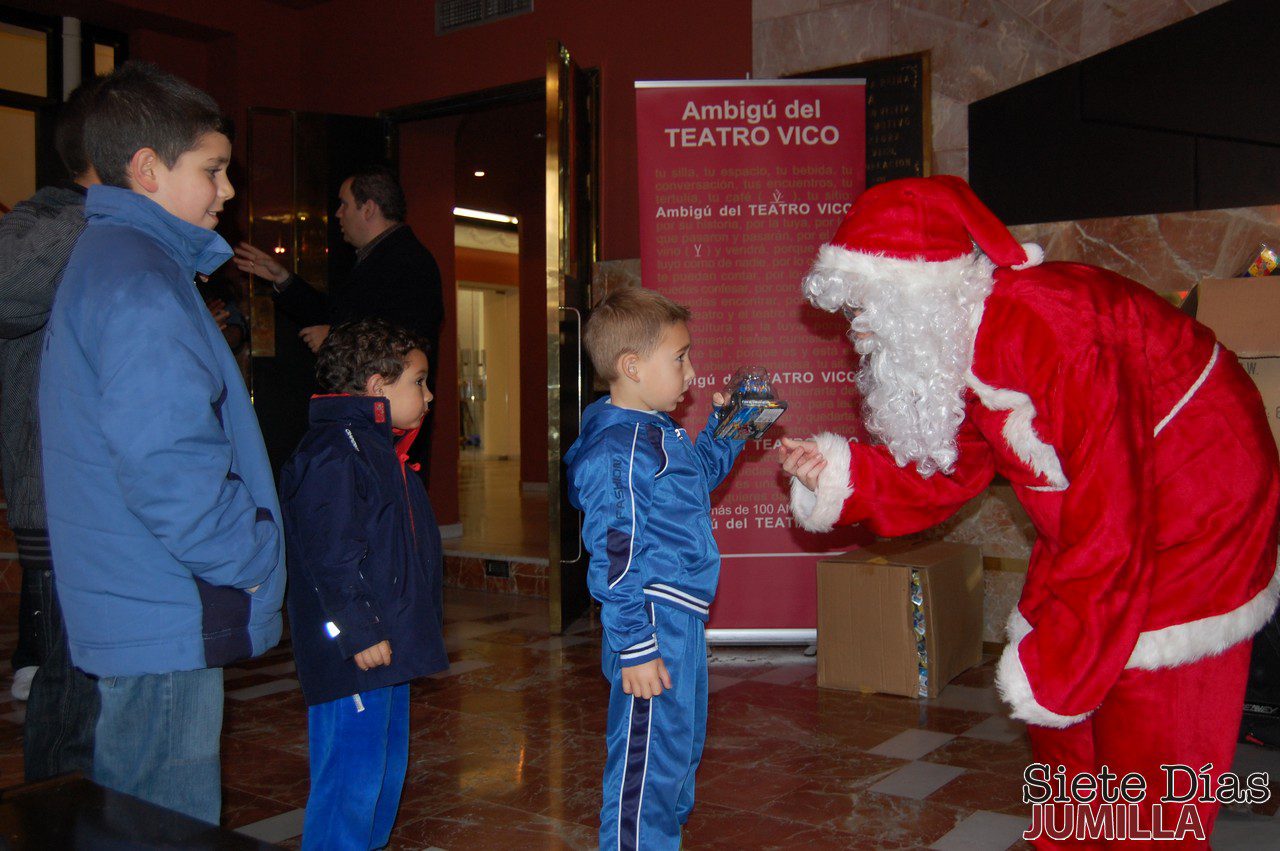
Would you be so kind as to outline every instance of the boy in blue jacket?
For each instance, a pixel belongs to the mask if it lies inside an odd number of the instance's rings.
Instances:
[[[215,230],[222,207],[234,194],[226,174],[232,146],[216,102],[196,88],[149,65],[129,62],[103,80],[87,107],[84,136],[88,157],[103,183],[87,190],[85,226],[68,263],[49,318],[38,386],[48,520],[58,588],[73,664],[96,677],[101,706],[94,745],[93,778],[103,785],[216,824],[220,814],[219,740],[222,722],[224,664],[265,652],[279,641],[285,574],[277,498],[264,444],[239,368],[193,283],[196,273],[210,274],[232,254]]]
[[[608,296],[592,313],[584,339],[597,374],[609,382],[611,395],[587,407],[580,436],[567,453],[571,501],[585,513],[583,535],[591,554],[587,585],[600,604],[604,636],[601,665],[611,684],[599,842],[602,849],[676,849],[694,802],[694,779],[706,735],[707,675],[704,627],[717,585],[721,557],[711,527],[709,493],[726,478],[743,446],[739,441],[713,438],[716,410],[695,444],[666,412],[676,409],[694,379],[687,309],[648,289],[623,289]],[[724,400],[715,393],[717,409]]]
[[[439,530],[421,478],[409,471],[408,453],[433,398],[427,384],[428,362],[422,341],[379,318],[334,327],[318,352],[317,379],[328,394],[312,398],[309,430],[281,472],[280,488],[287,544],[289,577],[288,612],[298,675],[308,708],[311,788],[304,819],[304,849],[364,849],[385,847],[392,831],[407,768],[409,725],[409,680],[448,668],[443,640],[442,574]]]

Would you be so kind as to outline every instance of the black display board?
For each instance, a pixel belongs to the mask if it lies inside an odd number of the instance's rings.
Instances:
[[[1273,0],[1233,0],[1122,45],[969,105],[969,174],[972,187],[1005,223],[1014,224],[1280,204],[1280,111],[1271,107],[1280,85],[1280,65],[1269,47],[1280,27],[1280,4]]]
[[[868,187],[897,178],[927,176],[931,173],[930,144],[929,52],[922,52],[791,75],[790,78],[865,79],[867,88],[866,183]]]

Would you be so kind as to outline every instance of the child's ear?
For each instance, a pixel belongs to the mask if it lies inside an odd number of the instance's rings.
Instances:
[[[366,381],[365,387],[366,395],[371,396],[383,396],[386,383],[384,377],[380,374],[374,372]]]
[[[640,359],[638,355],[634,353],[627,353],[619,357],[618,364],[618,374],[633,381],[638,380],[638,366]]]
[[[135,189],[151,194],[159,190],[159,181],[158,170],[162,163],[158,154],[153,148],[143,147],[136,151],[130,159],[127,168],[127,176]]]

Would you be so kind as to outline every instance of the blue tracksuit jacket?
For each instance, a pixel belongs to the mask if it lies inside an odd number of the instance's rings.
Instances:
[[[570,499],[585,512],[584,534],[591,556],[587,579],[592,594],[602,603],[601,618],[605,634],[602,667],[611,684],[599,841],[602,849],[663,851],[680,847],[681,829],[694,805],[694,780],[705,740],[707,684],[704,626],[718,583],[720,556],[711,528],[709,492],[725,479],[744,444],[712,437],[717,418],[714,413],[696,443],[667,415],[616,408],[605,398],[586,408],[581,436],[567,454]],[[670,674],[673,687],[651,701],[624,693],[620,670],[661,658]]]
[[[602,604],[602,622],[609,647],[618,654],[624,667],[638,665],[659,657],[657,632],[645,611],[647,602],[683,609],[705,623],[717,588],[720,558],[710,521],[710,492],[725,479],[744,444],[739,440],[715,440],[711,434],[717,421],[715,413],[695,444],[670,416],[615,407],[606,397],[591,404],[584,413],[581,433],[565,457],[569,473],[569,496],[573,505],[585,513],[583,532],[591,557],[588,573],[589,592]]]
[[[215,667],[268,650],[280,639],[285,576],[281,528],[273,478],[256,417],[239,367],[193,283],[196,272],[210,273],[232,256],[228,244],[214,232],[185,222],[142,195],[114,187],[94,186],[88,192],[85,211],[88,223],[70,258],[50,316],[40,375],[39,400],[48,518],[57,586],[74,664],[95,676],[131,676]]]

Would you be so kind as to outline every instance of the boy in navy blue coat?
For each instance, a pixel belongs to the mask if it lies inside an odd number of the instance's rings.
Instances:
[[[408,681],[449,667],[442,634],[441,553],[439,530],[421,479],[406,469],[408,453],[433,397],[427,386],[428,362],[421,342],[403,330],[377,319],[335,326],[319,353],[316,372],[320,385],[331,394],[312,398],[309,430],[281,472],[280,485],[289,579],[287,606],[298,675],[308,707],[311,787],[304,820],[303,848],[379,848],[387,845],[397,812],[408,761]]]
[[[609,383],[611,396],[592,403],[585,411],[580,436],[566,455],[571,501],[584,512],[583,537],[591,553],[587,586],[601,605],[603,671],[611,682],[599,844],[602,849],[679,849],[683,826],[694,805],[694,780],[706,736],[707,670],[704,625],[719,582],[720,556],[711,525],[709,493],[730,473],[744,443],[712,436],[719,419],[715,410],[695,443],[667,413],[678,406],[695,377],[690,357],[689,310],[648,289],[623,289],[609,295],[593,312],[584,339],[597,373]],[[717,408],[725,401],[717,392],[712,399]]]

